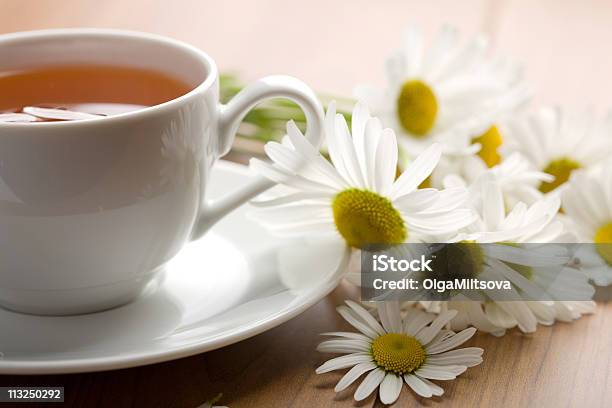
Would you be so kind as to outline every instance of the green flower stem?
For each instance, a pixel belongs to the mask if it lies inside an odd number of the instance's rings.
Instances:
[[[254,139],[264,143],[270,141],[279,141],[286,133],[286,123],[292,119],[303,133],[306,128],[306,119],[302,110],[294,102],[284,99],[274,99],[258,105],[248,113],[238,131],[238,138]],[[245,86],[236,75],[225,73],[220,75],[220,93],[222,103],[226,103]],[[337,102],[337,112],[343,114],[350,125],[352,105],[354,101],[348,98],[320,94],[319,97],[325,109],[333,99]],[[240,146],[249,146],[249,143],[236,143],[235,148],[240,150]]]

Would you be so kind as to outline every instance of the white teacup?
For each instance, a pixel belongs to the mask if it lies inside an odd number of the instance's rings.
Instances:
[[[219,76],[215,63],[207,54],[186,44],[154,35],[113,30],[65,29],[0,35],[0,72],[22,68],[74,64],[101,64],[150,69],[170,74],[192,86],[192,91],[172,101],[137,111],[106,118],[67,122],[27,123],[0,123],[0,305],[20,312],[54,315],[87,313],[115,307],[133,300],[187,241],[198,238],[221,217],[270,186],[269,182],[259,178],[250,185],[214,203],[204,200],[209,173],[215,161],[228,152],[240,121],[255,104],[269,97],[286,97],[298,103],[307,115],[309,140],[318,147],[322,125],[322,109],[313,92],[299,80],[284,76],[273,76],[262,79],[245,89],[226,106],[219,103]],[[205,273],[223,273],[219,271],[201,271]]]

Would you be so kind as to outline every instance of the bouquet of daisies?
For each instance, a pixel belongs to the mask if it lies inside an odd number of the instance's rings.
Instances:
[[[474,255],[479,264],[469,272],[477,276],[502,272],[517,292],[526,293],[543,287],[551,272],[540,264],[516,261],[520,245],[532,243],[578,242],[592,244],[581,248],[566,284],[582,295],[581,300],[567,300],[559,288],[546,287],[547,300],[509,301],[485,294],[478,300],[456,297],[449,301],[381,302],[365,305],[349,302],[337,310],[359,333],[336,332],[318,348],[323,352],[346,354],[326,362],[317,372],[351,368],[335,387],[338,392],[365,375],[354,396],[359,401],[379,388],[381,400],[389,404],[397,399],[404,383],[420,396],[442,395],[443,390],[430,380],[449,380],[481,361],[481,348],[454,349],[479,330],[500,336],[515,327],[528,334],[540,325],[573,320],[594,310],[593,286],[612,284],[612,239],[612,123],[587,113],[568,113],[557,107],[528,107],[531,94],[517,65],[490,53],[482,36],[463,43],[454,27],[443,27],[430,44],[426,44],[419,29],[407,29],[401,48],[386,60],[387,85],[384,90],[361,85],[355,89],[356,104],[347,108],[347,100],[327,103],[323,152],[318,151],[303,138],[303,117],[295,116],[294,105],[283,103],[267,105],[252,113],[246,133],[267,140],[264,150],[269,160],[252,159],[251,168],[280,185],[255,201],[258,220],[279,234],[314,237],[323,248],[337,248],[337,258],[347,265],[347,278],[358,274],[351,260],[370,244],[391,245],[414,242],[449,242],[493,245]],[[288,124],[281,141],[278,125],[290,118],[296,119]],[[513,252],[512,263],[504,254]],[[494,248],[511,248],[505,252]]]

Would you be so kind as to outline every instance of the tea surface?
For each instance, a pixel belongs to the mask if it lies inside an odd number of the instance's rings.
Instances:
[[[25,122],[77,120],[120,114],[167,102],[189,92],[192,88],[181,81],[170,76],[156,71],[134,68],[114,66],[82,65],[71,65],[18,71],[0,72],[0,122]]]

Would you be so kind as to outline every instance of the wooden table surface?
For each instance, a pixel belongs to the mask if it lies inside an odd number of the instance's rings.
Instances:
[[[41,28],[86,26],[123,28],[154,32],[182,39],[207,50],[224,70],[236,71],[248,79],[271,73],[284,73],[300,77],[316,89],[349,96],[354,85],[361,82],[382,84],[382,58],[396,46],[403,24],[418,23],[430,34],[441,24],[449,21],[469,34],[481,31],[488,33],[496,47],[525,62],[527,77],[536,87],[535,103],[560,103],[576,109],[589,105],[601,112],[609,107],[612,93],[612,55],[608,49],[612,28],[612,5],[604,0],[581,1],[530,0],[406,1],[293,1],[274,0],[213,2],[209,1],[40,0],[36,1],[0,0],[0,33]],[[342,374],[316,375],[313,370],[327,358],[314,350],[322,332],[350,329],[335,312],[336,306],[359,293],[344,283],[330,295],[298,317],[263,334],[222,349],[171,362],[118,371],[60,376],[0,376],[0,386],[55,385],[66,388],[66,405],[78,407],[194,407],[222,392],[221,404],[236,407],[308,407],[381,406],[374,396],[358,404],[352,400],[353,387],[337,396],[332,389]],[[405,388],[396,406],[464,406],[605,407],[612,401],[612,303],[599,303],[597,313],[570,324],[541,327],[533,336],[512,332],[501,339],[479,333],[467,345],[485,348],[484,362],[455,380],[444,384],[445,396],[423,401]]]
[[[353,401],[354,385],[336,396],[333,389],[342,373],[316,375],[313,370],[327,358],[315,350],[322,332],[353,329],[337,315],[334,308],[348,298],[357,298],[358,290],[344,283],[330,295],[296,318],[262,334],[218,350],[170,362],[130,369],[97,373],[56,376],[0,376],[1,386],[64,386],[66,391],[66,405],[76,407],[169,407],[194,408],[215,395],[224,394],[220,403],[233,407],[381,407],[381,403],[373,396],[358,404]],[[465,345],[485,348],[484,363],[469,370],[454,381],[439,383],[446,389],[443,398],[421,399],[404,387],[396,406],[505,407],[606,407],[612,399],[612,303],[599,304],[597,313],[570,324],[559,323],[551,327],[540,327],[533,336],[512,332],[501,338],[479,333]]]

